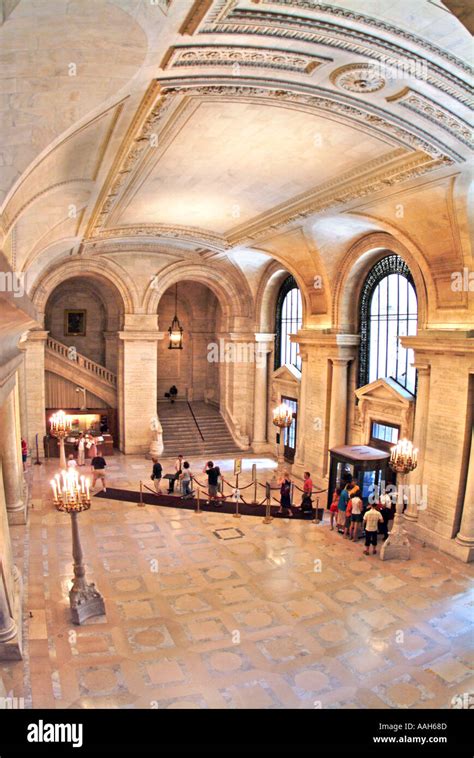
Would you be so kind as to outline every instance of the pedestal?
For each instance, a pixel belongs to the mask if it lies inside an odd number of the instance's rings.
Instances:
[[[71,616],[73,623],[77,625],[84,623],[88,618],[99,615],[105,615],[105,607],[103,598],[96,588],[94,583],[87,583],[85,576],[85,570],[79,536],[78,521],[78,514],[73,512],[71,515],[74,569],[74,578],[72,587],[69,593]]]
[[[388,538],[384,543],[380,552],[380,560],[386,560],[393,559],[410,560],[410,545],[408,535],[403,526],[403,498],[405,475],[398,475],[402,481],[398,487],[396,510],[393,526]]]

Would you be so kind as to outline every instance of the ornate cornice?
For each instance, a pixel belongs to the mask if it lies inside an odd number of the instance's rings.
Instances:
[[[298,202],[285,205],[259,217],[250,223],[231,230],[228,236],[229,242],[233,245],[241,244],[265,237],[286,227],[295,222],[303,221],[312,215],[326,210],[331,207],[352,201],[383,190],[401,182],[414,179],[446,164],[441,160],[433,160],[421,153],[414,153],[390,162],[385,155],[373,163],[378,165],[371,171],[359,171],[358,177],[354,171],[351,176],[340,177],[324,185],[315,192],[307,195]]]
[[[472,92],[470,86],[464,80],[421,55],[401,45],[378,36],[354,29],[352,25],[345,26],[321,18],[274,12],[258,8],[230,8],[228,12],[221,15],[217,21],[204,25],[200,31],[207,34],[239,34],[281,38],[314,43],[344,50],[376,60],[382,65],[387,67],[392,66],[406,69],[409,62],[426,71],[426,82],[468,106],[472,104]],[[458,66],[469,74],[472,69],[456,59]],[[391,34],[396,35],[403,30],[391,26]],[[360,16],[349,12],[348,21],[353,22],[351,15]],[[344,9],[337,9],[344,18]],[[372,23],[378,21],[371,18]]]
[[[386,98],[388,102],[396,102],[412,112],[422,116],[436,125],[441,127],[457,139],[467,146],[472,149],[474,145],[474,136],[473,131],[469,124],[448,110],[429,98],[407,87],[400,92],[390,97]]]
[[[195,0],[192,6],[179,30],[180,35],[193,35],[197,29],[210,7],[212,6],[213,0]]]
[[[174,226],[162,224],[152,224],[142,225],[138,224],[133,226],[128,226],[113,228],[109,228],[102,230],[93,238],[88,242],[120,238],[125,239],[132,239],[138,237],[151,237],[160,238],[177,239],[196,244],[204,244],[214,250],[221,251],[229,247],[228,243],[225,237],[221,235],[215,234],[208,230],[195,227],[178,226]]]
[[[255,46],[242,46],[205,44],[207,45],[176,46],[169,49],[162,62],[162,68],[169,69],[190,66],[237,66],[281,70],[294,73],[310,74],[321,64],[333,59],[306,53],[298,53],[293,51],[273,48],[263,48]]]

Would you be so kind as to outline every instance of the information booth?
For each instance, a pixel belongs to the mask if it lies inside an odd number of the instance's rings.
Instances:
[[[334,489],[345,485],[351,478],[355,479],[360,487],[362,499],[366,507],[370,495],[374,492],[376,486],[379,492],[383,491],[387,485],[393,482],[393,473],[388,465],[390,454],[385,451],[372,447],[361,445],[335,447],[330,450],[330,471],[328,495],[328,509],[331,502]]]

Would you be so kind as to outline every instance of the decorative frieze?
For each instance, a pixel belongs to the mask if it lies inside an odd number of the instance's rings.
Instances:
[[[467,81],[432,61],[427,61],[426,56],[380,36],[354,29],[353,20],[349,17],[347,26],[317,17],[299,16],[295,14],[277,13],[263,9],[231,8],[214,22],[203,26],[201,32],[208,34],[242,35],[286,39],[293,41],[308,42],[339,49],[378,61],[380,66],[408,70],[410,65],[425,72],[424,77],[428,83],[468,106],[473,102],[471,87]],[[456,65],[469,75],[471,69],[456,58]],[[396,37],[400,29],[387,25],[390,29],[390,34]]]
[[[438,126],[440,126],[457,139],[472,149],[474,145],[474,138],[473,131],[469,124],[429,98],[407,87],[400,92],[392,96],[387,98],[387,102],[396,102],[412,112],[422,116]]]
[[[330,59],[305,53],[298,53],[286,50],[267,49],[249,46],[198,45],[171,48],[165,57],[162,66],[167,69],[192,66],[220,66],[233,67],[237,66],[281,70],[294,73],[310,74],[320,65]]]

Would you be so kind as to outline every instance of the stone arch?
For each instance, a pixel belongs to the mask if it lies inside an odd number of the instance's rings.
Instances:
[[[256,330],[265,333],[273,333],[275,325],[275,310],[279,292],[282,284],[288,276],[292,275],[297,282],[302,294],[303,308],[303,325],[305,322],[307,307],[305,292],[304,283],[299,280],[299,276],[294,274],[290,271],[282,264],[273,259],[267,266],[260,280],[255,300],[255,322]]]
[[[358,329],[360,295],[365,280],[370,270],[376,262],[388,254],[393,253],[400,255],[406,262],[414,279],[418,302],[418,329],[425,329],[428,319],[428,287],[432,286],[434,292],[434,286],[431,281],[431,276],[421,253],[413,243],[405,244],[387,232],[374,232],[363,237],[354,243],[347,252],[341,264],[335,284],[332,311],[332,320],[334,330],[341,333],[356,333]]]
[[[251,308],[252,296],[245,278],[233,268],[213,267],[205,264],[191,263],[183,261],[177,264],[172,264],[166,269],[158,274],[149,285],[144,295],[143,304],[144,311],[151,316],[157,313],[159,303],[163,295],[170,287],[187,279],[198,282],[208,287],[215,295],[222,309],[222,313],[227,320],[234,320],[233,329],[243,318],[247,322],[251,317]]]
[[[120,297],[123,314],[135,313],[139,310],[139,299],[137,290],[126,271],[114,262],[109,260],[94,259],[78,257],[69,259],[48,268],[39,278],[29,294],[36,307],[43,318],[47,301],[57,286],[67,279],[78,277],[90,278],[99,281],[106,281],[114,287]]]

